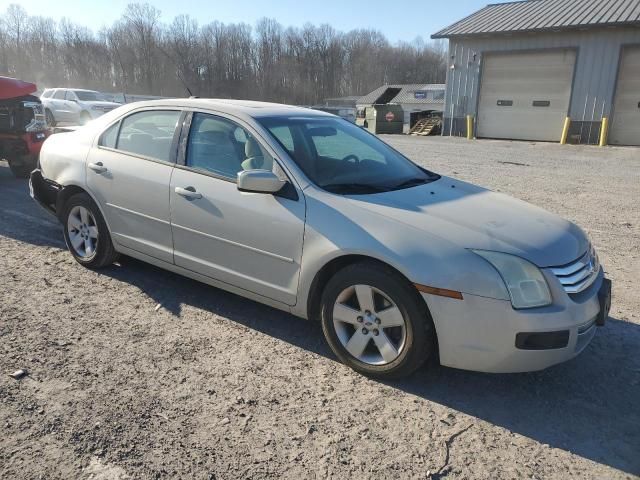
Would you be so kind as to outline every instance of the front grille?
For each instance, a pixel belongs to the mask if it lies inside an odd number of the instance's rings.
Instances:
[[[597,277],[599,270],[599,265],[598,258],[593,249],[589,248],[587,252],[578,259],[571,263],[563,266],[550,268],[553,274],[557,277],[564,289],[569,294],[575,294],[583,291],[593,284]]]

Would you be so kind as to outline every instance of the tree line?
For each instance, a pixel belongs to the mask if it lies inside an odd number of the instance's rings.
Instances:
[[[445,83],[446,51],[442,43],[418,40],[392,45],[381,32],[371,29],[357,29],[342,33],[327,24],[316,26],[308,23],[299,28],[283,26],[273,19],[263,18],[253,27],[245,23],[227,24],[216,21],[203,25],[188,15],[179,15],[169,24],[162,24],[160,11],[148,3],[133,3],[128,5],[118,21],[96,32],[63,18],[58,23],[51,18],[30,15],[19,4],[11,4],[0,17],[0,75],[6,75],[37,83],[39,87],[72,87],[133,94],[168,96],[185,96],[187,86],[194,95],[205,97],[254,99],[305,105],[318,104],[325,98],[365,94],[386,83]]]

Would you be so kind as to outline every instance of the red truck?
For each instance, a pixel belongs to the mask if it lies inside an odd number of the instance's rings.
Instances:
[[[0,158],[8,161],[10,169],[16,177],[26,178],[32,170],[36,168],[41,147],[44,141],[50,134],[45,118],[43,107],[38,97],[32,95],[37,89],[35,84],[12,78],[0,76]]]

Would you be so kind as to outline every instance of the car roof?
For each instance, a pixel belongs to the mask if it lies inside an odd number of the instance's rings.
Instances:
[[[42,91],[55,90],[61,90],[65,91],[68,90],[85,92],[100,93],[100,92],[93,90],[77,88],[63,87],[48,87],[50,88],[46,88]]]
[[[73,88],[66,87],[60,89],[67,90],[78,91],[83,92],[100,93],[100,92],[93,90],[77,88]]]
[[[283,104],[246,100],[219,99],[207,98],[175,98],[173,99],[165,99],[136,102],[129,105],[137,107],[135,108],[152,107],[159,107],[163,106],[170,107],[211,109],[232,114],[240,114],[252,117],[285,116],[289,115],[294,116],[306,116],[321,117],[333,116],[330,114],[308,108]]]

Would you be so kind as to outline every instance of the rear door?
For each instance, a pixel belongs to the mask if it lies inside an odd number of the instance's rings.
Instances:
[[[67,104],[66,95],[66,90],[62,89],[56,89],[51,99],[52,108],[55,119],[59,122],[67,122],[71,121],[70,111]]]
[[[169,190],[170,180],[176,157],[179,131],[178,126],[181,122],[182,111],[166,109],[150,109],[132,113],[107,129],[101,136],[96,146],[91,150],[87,163],[87,184],[102,208],[114,241],[118,244],[157,259],[173,264],[173,248],[169,209]]]
[[[302,249],[305,215],[304,196],[291,184],[292,196],[241,192],[237,188],[237,172],[252,168],[271,169],[283,179],[288,178],[261,142],[248,128],[227,117],[196,112],[191,122],[190,133],[186,139],[181,160],[175,169],[171,179],[170,204],[175,264],[190,270],[291,306],[295,304]]]
[[[79,100],[76,94],[71,90],[67,90],[65,98],[66,102],[66,110],[68,114],[68,121],[78,124],[80,123],[80,115],[82,111],[82,107],[79,103]]]

